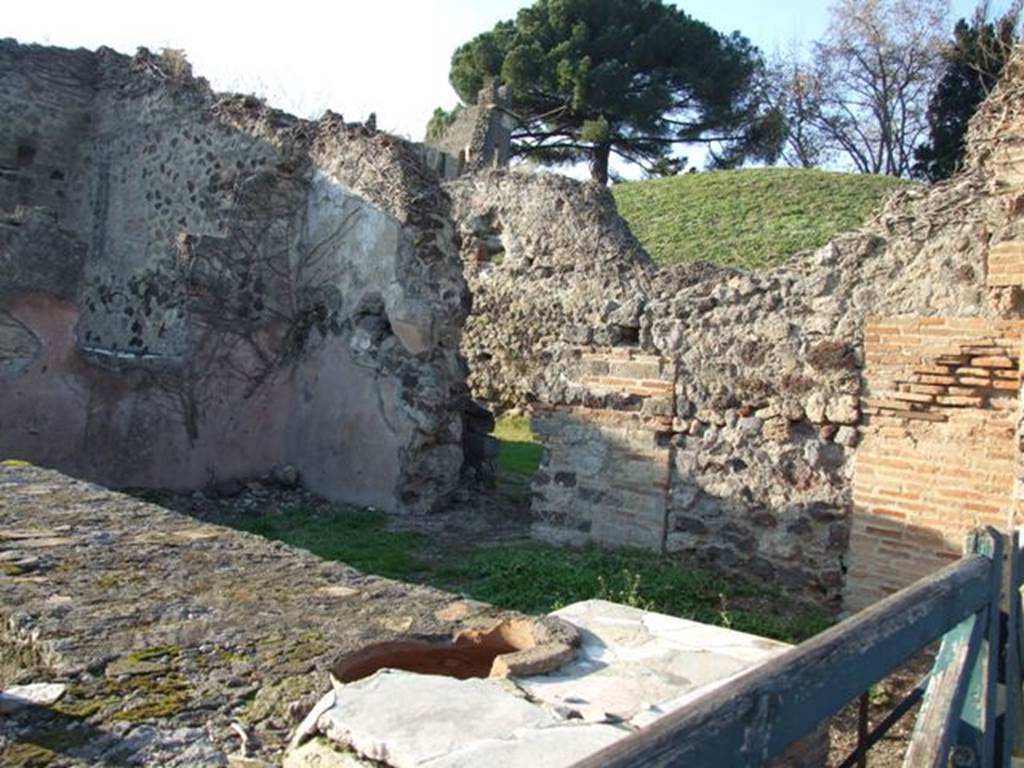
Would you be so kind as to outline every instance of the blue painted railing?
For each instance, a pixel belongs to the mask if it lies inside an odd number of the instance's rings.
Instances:
[[[574,768],[649,768],[653,766],[678,766],[688,768],[750,768],[769,765],[797,740],[815,731],[822,723],[940,637],[942,642],[927,682],[909,695],[872,733],[862,732],[858,749],[844,765],[862,765],[869,747],[919,700],[923,701],[904,763],[905,768],[945,768],[948,764],[981,768],[1011,768],[1011,757],[1024,752],[1021,701],[1021,548],[1016,532],[1009,538],[990,528],[971,534],[962,559],[780,655],[742,677],[582,761]]]

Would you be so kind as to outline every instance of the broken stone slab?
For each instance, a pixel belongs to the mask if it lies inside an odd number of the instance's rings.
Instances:
[[[318,731],[337,743],[349,746],[361,756],[398,768],[421,768],[428,765],[468,765],[472,762],[445,763],[442,759],[472,749],[481,749],[489,742],[514,742],[548,728],[567,724],[552,711],[529,701],[511,686],[496,681],[479,679],[459,680],[447,677],[386,670],[336,690],[333,706],[319,716]],[[530,751],[523,743],[531,759],[518,764],[502,760],[505,766],[549,764],[542,752]],[[543,741],[548,743],[560,737],[568,742],[577,740],[578,733],[563,729]],[[566,752],[575,754],[575,748],[565,746]]]
[[[66,690],[66,685],[55,683],[37,683],[15,686],[0,692],[0,715],[11,714],[29,707],[48,707],[55,703],[62,697]]]
[[[385,669],[336,689],[323,698],[300,726],[290,752],[294,754],[307,739],[324,738],[367,759],[396,768],[467,768],[491,763],[503,766],[568,766],[629,734],[737,679],[792,646],[760,637],[600,600],[573,604],[539,621],[504,622],[460,633],[479,640],[501,636],[505,641],[544,640],[571,639],[580,643],[574,659],[554,673],[517,677],[515,683],[494,679],[466,679]],[[827,738],[812,733],[797,745],[802,754],[816,756],[827,750]],[[792,764],[803,768],[822,764],[802,759]],[[297,768],[316,765],[309,761],[293,763]],[[315,747],[303,747],[313,755]]]
[[[573,659],[576,651],[570,646],[563,643],[548,643],[524,650],[500,655],[495,658],[492,664],[490,676],[498,678],[513,677],[519,677],[531,675],[544,674],[559,668]]]
[[[552,615],[574,625],[583,638],[575,660],[552,674],[519,678],[518,683],[535,699],[561,709],[578,712],[588,720],[596,719],[595,712],[604,712],[609,719],[621,719],[635,726],[652,721],[660,706],[683,697],[700,695],[786,650],[788,645],[735,631],[599,600],[591,600],[570,605]]]
[[[604,724],[573,723],[537,729],[518,729],[505,738],[480,741],[462,750],[424,763],[422,768],[477,768],[490,765],[512,768],[533,768],[538,765],[547,768],[568,768],[584,758],[608,746],[629,734],[627,729]]]

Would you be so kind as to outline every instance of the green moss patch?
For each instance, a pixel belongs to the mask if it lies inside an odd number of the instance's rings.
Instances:
[[[308,673],[286,677],[273,684],[262,687],[241,714],[243,719],[251,723],[257,723],[269,719],[286,719],[289,705],[309,694],[315,687],[315,681]]]
[[[111,720],[133,722],[169,717],[183,711],[187,706],[191,698],[189,684],[180,674],[173,673],[166,675],[134,675],[122,680],[108,682],[108,691],[113,695],[120,696],[128,702],[126,706],[111,716]]]

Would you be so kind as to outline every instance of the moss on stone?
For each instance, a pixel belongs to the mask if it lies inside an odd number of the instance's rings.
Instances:
[[[39,768],[50,765],[59,757],[67,754],[70,750],[86,745],[93,736],[88,730],[60,726],[31,731],[21,736],[21,740],[0,751],[0,764],[7,768]]]
[[[109,573],[99,577],[95,582],[96,586],[101,589],[108,589],[127,586],[133,584],[139,584],[145,581],[143,577],[137,573],[118,573]]]
[[[299,642],[290,649],[285,657],[286,661],[291,664],[300,664],[323,655],[329,651],[329,647],[320,634],[315,632],[303,634],[299,639]]]
[[[66,697],[50,707],[52,710],[65,716],[79,720],[86,720],[98,714],[113,703],[114,699],[107,697]]]
[[[253,700],[246,706],[241,715],[242,719],[250,723],[254,724],[270,719],[286,718],[288,706],[295,701],[300,699],[310,693],[313,680],[310,675],[303,674],[286,677],[275,683],[262,687],[256,694]]]
[[[114,714],[110,720],[116,721],[133,722],[169,717],[179,713],[185,709],[190,697],[184,693],[169,693],[150,696],[141,702]]]
[[[106,689],[108,694],[123,699],[129,699],[132,703],[110,716],[112,721],[138,722],[144,720],[169,717],[183,711],[187,706],[191,698],[191,690],[185,678],[176,672],[164,675],[132,675],[127,678],[107,681]]]
[[[0,563],[0,574],[14,577],[21,575],[26,571],[20,566],[13,563]]]
[[[16,743],[0,750],[0,764],[13,768],[41,768],[51,765],[57,756],[54,752],[40,745],[29,743]]]
[[[71,684],[60,699],[49,708],[56,713],[80,721],[88,720],[105,711],[115,709],[121,700],[107,691],[106,682],[101,679],[94,682],[85,684],[77,683]]]
[[[126,659],[133,662],[140,662],[150,660],[157,658],[168,657],[175,659],[179,657],[183,650],[181,646],[175,645],[167,645],[133,651],[125,656]]]

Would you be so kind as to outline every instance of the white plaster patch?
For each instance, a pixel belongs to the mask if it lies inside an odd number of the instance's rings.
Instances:
[[[322,170],[314,174],[307,200],[306,217],[303,232],[302,262],[294,265],[299,286],[315,286],[336,285],[348,303],[344,311],[355,309],[364,295],[375,292],[382,298],[389,287],[397,282],[401,231],[400,223],[384,211],[371,205]]]

